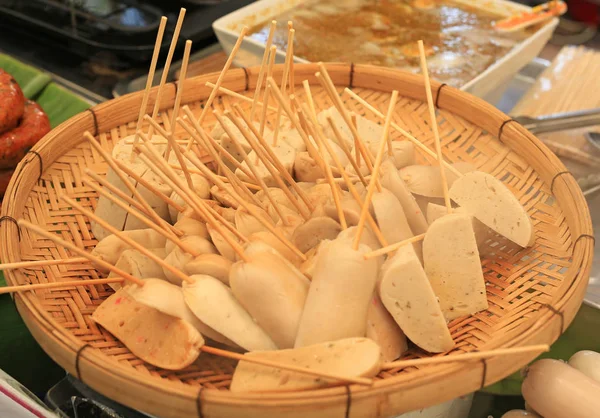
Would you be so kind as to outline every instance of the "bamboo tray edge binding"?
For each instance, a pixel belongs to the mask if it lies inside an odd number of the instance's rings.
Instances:
[[[534,358],[532,354],[496,358],[459,365],[437,365],[410,372],[410,378],[387,377],[377,381],[372,388],[340,387],[304,392],[260,394],[233,394],[228,391],[212,390],[132,372],[132,368],[113,361],[107,364],[107,356],[75,336],[58,322],[40,303],[37,295],[30,292],[14,296],[17,306],[32,334],[53,359],[94,389],[127,405],[165,417],[230,416],[243,412],[244,416],[265,416],[268,412],[275,416],[374,416],[388,416],[438,403],[478,389],[510,374]],[[433,93],[440,110],[450,112],[497,138],[517,155],[515,165],[524,165],[526,173],[538,175],[543,184],[538,187],[547,189],[554,195],[567,228],[561,235],[570,235],[555,252],[567,252],[571,257],[571,262],[552,298],[505,333],[507,337],[494,339],[480,349],[554,342],[572,321],[582,301],[590,271],[594,244],[590,217],[585,200],[576,182],[559,160],[534,136],[501,112],[479,99],[437,82],[432,82]],[[82,133],[87,130],[96,135],[118,129],[125,123],[136,119],[142,96],[140,91],[106,102],[80,114],[57,127],[33,148],[40,155],[43,166],[34,154],[28,154],[18,167],[7,191],[1,215],[18,219],[23,216],[28,196],[37,183],[41,168],[45,170],[82,140]],[[373,95],[397,89],[403,97],[423,102],[425,98],[423,79],[419,76],[393,70],[361,65],[329,64],[328,70],[336,86],[374,90]],[[21,261],[17,225],[5,220],[0,225],[0,238],[4,244],[0,250],[0,257],[5,262]],[[242,93],[255,86],[259,68],[229,70],[222,86]],[[211,90],[204,83],[216,80],[216,73],[185,80],[183,103],[194,102],[207,97]],[[315,85],[316,64],[295,65],[296,81],[307,79]],[[177,84],[171,82],[162,97],[163,109],[173,106]],[[27,277],[22,271],[11,271],[6,274],[9,284],[21,284]],[[156,87],[151,92],[148,108],[153,106],[156,95]],[[280,77],[283,67],[277,66],[274,77]],[[429,396],[433,389],[437,395],[433,401]],[[492,149],[503,147],[490,141]]]

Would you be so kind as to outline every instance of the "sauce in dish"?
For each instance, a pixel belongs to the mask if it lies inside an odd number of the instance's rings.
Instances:
[[[297,34],[294,43],[295,56],[311,61],[350,62],[370,64],[419,72],[419,63],[417,41],[422,38],[426,45],[430,75],[440,81],[456,87],[460,87],[477,76],[529,35],[537,30],[539,26],[511,33],[501,33],[494,30],[493,23],[505,17],[461,3],[444,0],[310,0],[276,17],[280,23],[274,36],[274,45],[283,50],[287,47],[287,25],[282,23],[292,20]],[[269,21],[251,29],[251,37],[260,42],[266,42],[269,30]]]

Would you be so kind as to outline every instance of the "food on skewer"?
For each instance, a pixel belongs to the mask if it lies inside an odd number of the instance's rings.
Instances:
[[[125,285],[98,308],[93,318],[146,362],[169,369],[184,368],[197,358],[205,337],[248,352],[238,365],[231,385],[231,391],[294,390],[316,388],[335,383],[335,379],[311,376],[281,368],[250,363],[250,358],[261,359],[352,377],[375,376],[384,362],[397,360],[407,348],[407,338],[424,350],[441,354],[455,347],[446,321],[488,308],[476,233],[478,212],[504,210],[508,226],[520,221],[532,231],[531,220],[504,184],[496,196],[488,192],[500,180],[491,181],[481,197],[466,190],[482,176],[468,164],[445,164],[438,141],[436,159],[448,167],[445,171],[452,196],[460,206],[457,210],[427,202],[427,220],[415,197],[439,200],[449,193],[438,166],[415,166],[415,148],[427,148],[416,139],[393,141],[389,131],[397,95],[394,91],[384,126],[347,110],[335,91],[324,66],[317,77],[336,106],[323,110],[316,108],[308,84],[304,82],[306,103],[287,94],[272,78],[266,78],[265,103],[272,92],[280,124],[267,128],[237,105],[220,116],[209,135],[202,122],[221,85],[223,72],[198,120],[189,108],[182,108],[187,118],[177,118],[177,103],[169,133],[147,115],[151,129],[115,144],[112,154],[102,153],[110,167],[106,181],[131,199],[140,213],[156,224],[156,229],[146,229],[126,210],[115,211],[110,199],[99,200],[93,230],[100,241],[92,253],[138,281],[138,285]],[[223,177],[216,176],[196,154],[196,148],[207,150]],[[190,135],[188,142],[172,139],[177,121]],[[376,257],[366,254],[414,238],[411,245],[404,244]],[[494,228],[523,243],[527,232]],[[112,235],[96,222],[103,220],[115,228]],[[139,244],[135,249],[123,241],[124,236]],[[110,264],[98,268],[114,277]],[[172,328],[180,332],[172,348]],[[89,140],[98,152],[99,143]],[[257,90],[253,105],[261,95]]]
[[[472,224],[471,215],[454,213],[443,216],[430,225],[423,241],[423,255],[425,272],[437,297],[446,320],[451,320],[466,315],[473,314],[488,308],[485,283]]]
[[[401,178],[394,164],[390,160],[382,161],[381,170],[381,182],[382,186],[394,194],[402,206],[409,225],[414,234],[419,234],[427,232],[428,224],[423,213],[405,182]]]
[[[153,365],[169,370],[180,370],[192,364],[200,354],[200,349],[204,343],[203,337],[189,322],[162,312],[145,304],[138,302],[123,289],[119,289],[96,308],[92,316],[93,320],[107,330],[122,342],[133,353],[141,359]]]
[[[435,297],[440,294],[435,292],[430,283],[431,276],[426,275],[419,259],[411,246],[404,246],[397,251],[395,255],[388,259],[381,270],[381,280],[379,286],[379,293],[382,301],[408,338],[424,350],[435,353],[445,352],[451,350],[454,344],[446,323],[440,304]],[[426,264],[429,259],[425,251]]]
[[[133,249],[125,249],[120,255],[115,264],[115,266],[135,277],[146,278],[154,278],[166,280],[166,277],[161,266],[154,261],[137,250]],[[167,254],[164,248],[152,248],[149,250],[159,257],[164,259]],[[117,283],[112,283],[108,285],[114,290],[121,288],[121,284]],[[108,276],[109,278],[118,277],[114,272],[110,272]]]
[[[199,236],[206,239],[210,238],[208,231],[206,223],[193,218],[194,217],[182,217],[176,221],[173,226],[179,231],[183,232],[183,236]]]
[[[125,137],[115,144],[111,154],[112,159],[123,163],[131,170],[141,177],[150,169],[138,159],[131,161],[131,157],[133,154],[133,143],[129,143],[132,137]],[[95,213],[112,226],[121,231],[124,230],[128,213],[123,209],[119,207],[107,198],[101,197],[98,200]],[[119,171],[110,166],[106,176],[106,180],[120,191],[126,194],[131,198],[135,196],[131,187],[137,191],[137,182],[127,178]],[[100,240],[108,236],[110,233],[95,222],[91,222],[91,230],[95,237]],[[162,153],[166,150],[166,140],[160,136],[154,136],[151,140]],[[124,183],[123,178],[127,179],[128,183]]]
[[[370,250],[366,245],[360,244],[357,249],[353,249],[353,241],[344,239],[337,239],[321,245],[319,254],[296,338],[295,347],[302,347],[313,344],[345,338],[364,336],[366,331],[366,320],[368,308],[378,273],[378,262],[373,259],[365,260],[363,255]]]
[[[399,358],[404,352],[408,350],[408,343],[405,334],[399,326],[383,303],[379,295],[378,285],[376,285],[371,302],[369,306],[367,314],[366,337],[373,340],[380,348],[383,361],[393,361]]]
[[[292,242],[304,253],[319,245],[323,240],[332,240],[336,238],[342,230],[342,229],[339,223],[330,217],[320,216],[312,218],[295,228],[294,232],[292,235]]]
[[[192,283],[183,282],[183,293],[187,305],[200,320],[216,331],[248,351],[263,350],[276,350],[277,346],[261,327],[257,325],[251,316],[242,306],[235,297],[231,289],[216,278],[206,275],[192,275]]]
[[[194,258],[194,259],[183,266],[184,272],[189,275],[208,275],[218,279],[228,286],[229,284],[229,278],[231,269],[233,262],[227,258],[219,254],[206,253],[208,254],[202,254]]]
[[[526,211],[517,199],[503,183],[491,175],[480,171],[475,171],[467,174],[454,182],[449,192],[451,199],[487,226],[522,247],[526,247],[532,245],[535,239],[533,225]]]
[[[209,327],[197,318],[188,306],[185,301],[181,287],[160,279],[149,278],[144,280],[144,285],[129,284],[123,288],[134,300],[145,305],[158,310],[163,313],[183,320],[190,324],[200,332],[202,336],[210,338],[218,342],[234,347],[237,347],[234,343]]]
[[[414,194],[432,198],[444,198],[442,187],[440,171],[438,167],[434,166],[417,165],[405,166],[399,170],[400,177],[404,180],[410,191]],[[475,167],[471,163],[456,163],[451,165],[464,175],[469,172],[475,171]],[[446,168],[446,175],[449,188],[459,176],[455,174]]]
[[[105,261],[113,265],[117,262],[124,250],[131,248],[115,235],[108,235],[100,240],[92,251],[92,254]],[[122,233],[131,239],[147,248],[164,248],[166,244],[166,238],[162,235],[151,229],[138,229],[140,230],[123,231]],[[94,266],[100,271],[104,273],[108,273],[108,271],[100,266]]]
[[[233,294],[261,328],[268,334],[280,349],[293,347],[310,283],[298,270],[283,259],[280,255],[268,252],[263,252],[249,255],[247,261],[241,260],[232,266],[230,274],[230,284]]]
[[[375,218],[380,229],[388,244],[392,244],[410,238],[414,235],[409,225],[401,204],[394,194],[385,188],[382,188],[381,192],[375,192],[372,198],[372,205],[374,210]],[[421,244],[417,243],[413,245],[421,259]]]
[[[314,370],[354,377],[371,377],[376,375],[380,369],[381,356],[379,347],[372,341],[366,338],[348,338],[335,341],[320,343],[293,349],[247,353],[244,357],[264,359],[280,363],[293,365]],[[282,390],[300,390],[313,389],[328,386],[335,382],[331,380],[251,363],[241,360],[237,366],[232,379],[230,390],[234,392],[244,392]]]
[[[184,270],[186,265],[194,259],[195,255],[184,251],[179,247],[174,247],[167,255],[164,259],[165,263],[180,270]],[[213,244],[205,238],[198,236],[186,236],[181,241],[186,244],[195,249],[197,253],[196,255],[205,254],[217,254],[217,250]],[[182,279],[168,269],[163,268],[164,274],[169,282],[177,285],[181,285]]]

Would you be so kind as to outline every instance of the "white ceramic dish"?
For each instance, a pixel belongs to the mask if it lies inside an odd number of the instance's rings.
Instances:
[[[546,44],[552,35],[558,23],[558,19],[554,18],[524,41],[516,45],[509,53],[502,57],[478,76],[466,83],[461,89],[479,97],[484,96],[513,77],[519,70],[536,57]],[[229,55],[243,26],[251,27],[266,22],[301,3],[307,0],[260,0],[223,17],[213,23],[213,28],[222,47]],[[251,38],[245,38],[235,60],[236,65],[245,67],[256,66],[260,65],[265,45]],[[505,0],[454,0],[473,6],[495,11],[500,14],[508,16],[514,13],[529,10],[531,8]],[[278,51],[276,62],[283,63],[285,58],[285,51]],[[295,62],[302,63],[309,62],[301,58],[295,57]]]

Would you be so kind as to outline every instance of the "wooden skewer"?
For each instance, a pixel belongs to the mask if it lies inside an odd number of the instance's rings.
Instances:
[[[220,222],[236,236],[245,243],[249,240],[244,236],[219,214],[215,211],[205,202],[201,199],[192,191],[185,188],[185,183],[182,183],[181,180],[158,154],[153,154],[152,151],[156,152],[151,146],[142,150],[144,155],[140,156],[141,160],[168,185],[191,207],[194,212],[207,222],[211,222],[214,217]],[[212,217],[207,215],[207,211]],[[193,165],[196,162],[191,161]],[[227,240],[228,237],[223,236]]]
[[[288,28],[288,45],[282,78],[281,85],[281,91],[286,93],[286,89],[291,65],[290,63],[293,59],[293,48],[289,45],[293,45],[295,30],[292,28]],[[278,138],[280,127],[280,125],[282,110],[280,105],[277,112],[276,119],[273,136],[273,146],[277,145]]]
[[[232,233],[232,235],[237,237],[244,242],[248,242],[248,239],[237,230],[231,223],[226,220],[204,201],[197,196],[191,189],[185,189],[185,184],[175,176],[173,180],[179,183],[173,185],[174,190],[187,201],[189,206],[192,207],[195,212],[199,213],[202,218],[215,229],[232,248],[241,260],[248,262],[248,258],[245,254],[243,248],[221,226],[222,225]],[[153,164],[148,160],[143,160],[148,164]],[[192,164],[195,162],[191,160]]]
[[[444,200],[448,214],[453,212],[448,190],[448,183],[446,175],[446,171],[443,164],[444,159],[441,147],[440,137],[431,88],[424,48],[423,41],[419,39],[418,45],[420,56],[421,69],[424,77],[427,101],[431,124],[432,132],[433,130],[435,144],[437,161],[439,166]],[[391,148],[391,142],[389,146]]]
[[[307,103],[311,113],[311,115],[315,115],[315,119],[317,114],[316,109],[314,102],[314,101],[308,80],[303,80],[302,85],[303,83],[303,87],[305,94]]]
[[[435,152],[431,151],[429,148],[416,138],[407,131],[394,122],[390,125],[399,132],[414,144],[420,149],[430,156],[437,160],[437,156]],[[352,98],[360,103],[367,109],[377,116],[383,119],[386,116],[362,98],[357,94],[346,87],[345,92],[349,94]],[[446,168],[447,168],[456,175],[460,177],[463,174],[450,164],[445,161],[443,161]]]
[[[220,156],[222,156],[229,160],[235,167],[240,169],[251,180],[258,184],[258,182],[255,178],[254,174],[245,167],[227,150],[210,135],[208,134],[202,137],[199,136],[199,132],[203,130],[197,123],[188,107],[184,111],[193,125],[193,129],[184,119],[177,119],[181,125],[192,137],[199,145],[208,140],[211,146],[203,146],[211,155],[214,161],[217,162],[215,155],[218,152]],[[234,141],[233,137],[231,140]],[[188,115],[187,112],[191,114]]]
[[[96,285],[112,283],[119,283],[124,281],[125,279],[118,277],[112,277],[114,278],[96,279],[82,280],[58,282],[23,285],[0,287],[0,294],[12,293],[16,292],[29,291],[44,289],[48,289],[68,287],[77,286]]]
[[[343,208],[341,204],[339,185],[335,183],[329,163],[323,159],[323,168],[331,190],[341,226],[343,230],[347,229],[347,224]],[[313,137],[316,142],[321,154],[325,155],[325,148],[324,144],[325,139],[321,130],[314,125],[318,125],[315,114],[309,110],[306,104],[302,104],[300,109],[306,114],[309,114],[312,119],[312,127],[309,123],[308,128],[312,130]]]
[[[121,191],[117,188],[88,168],[86,168],[84,172],[91,178],[101,185],[107,190],[117,197],[134,207],[144,214],[149,218],[151,217],[140,203]],[[144,180],[122,163],[119,161],[115,161],[119,168],[150,191],[158,191],[155,187],[145,180]],[[163,227],[163,230],[172,232],[177,237],[183,236],[183,233],[161,218]],[[160,193],[159,197],[164,198],[163,200],[168,204],[173,203],[174,207],[179,211],[183,211],[185,209],[169,198]],[[90,183],[89,180],[83,179],[84,184],[88,184],[89,187],[94,188]]]
[[[177,44],[180,32],[186,13],[186,8],[181,8],[171,42],[167,56],[163,69],[152,114],[153,119],[157,117],[160,107],[163,92],[169,73],[170,67]],[[153,132],[152,126],[148,131],[148,137],[152,138]]]
[[[186,208],[180,205],[168,196],[167,196],[160,191],[154,186],[145,180],[132,170],[128,167],[123,164],[119,161],[116,161],[116,163],[119,167],[124,172],[139,183],[166,203],[174,208],[179,212],[183,212]],[[173,231],[178,235],[182,231]]]
[[[167,21],[167,17],[163,16],[161,18],[156,39],[152,58],[147,78],[141,105],[136,126],[136,132],[141,129],[143,116],[146,112],[150,91],[153,81],[157,63],[162,43],[164,33]],[[139,139],[136,133],[134,137],[133,145],[134,149],[137,146]],[[131,153],[130,161],[133,161],[135,157],[135,153]]]
[[[312,157],[317,161],[321,160],[317,153],[308,136],[302,127],[299,119],[300,115],[292,111],[290,104],[284,99],[282,91],[279,88],[273,78],[269,78],[268,82],[271,87],[272,92],[294,126],[300,135],[303,141],[306,145],[308,150]]]
[[[218,78],[216,84],[205,103],[202,111],[197,121],[200,126],[205,118],[207,114],[208,110],[211,106],[218,92],[218,90],[222,83],[226,74],[230,67],[249,29],[248,27],[244,26],[241,31],[239,36]],[[188,146],[187,151],[191,150],[191,142]]]
[[[203,351],[210,354],[242,361],[280,369],[316,376],[323,378],[370,386],[373,382],[373,380],[368,378],[344,376],[310,369],[298,366],[291,365],[248,356],[241,354],[212,347],[205,346],[200,349]]]
[[[170,130],[168,136],[166,137],[169,142],[165,156],[165,160],[169,161],[170,151],[173,147],[177,160],[183,169],[183,173],[185,177],[189,187],[193,189],[193,183],[190,174],[186,169],[186,165],[177,145],[173,146],[175,140],[174,136],[176,127],[176,122],[178,115],[187,72],[192,42],[188,40],[185,44],[185,48],[181,66],[180,75],[174,106],[172,112],[172,117],[170,123]]]
[[[260,176],[256,168],[239,142],[231,136],[233,134],[222,117],[215,112],[213,112],[216,118],[232,141],[238,152],[242,157],[253,174],[258,183],[268,199],[271,203],[282,221],[285,223],[285,217],[276,201],[268,189],[268,187]],[[234,124],[239,131],[247,138],[247,133],[241,123],[228,112],[226,114]]]
[[[265,47],[259,73],[256,87],[252,102],[250,114],[250,119],[254,120],[255,111],[262,85],[265,72],[267,68],[267,64],[270,48],[271,47],[277,24],[276,20],[272,20],[271,23],[269,33]]]
[[[240,100],[250,103],[252,103],[253,99],[249,97],[221,86],[218,90],[219,92]],[[263,110],[267,109],[273,111],[277,111],[277,108],[266,105],[264,102],[257,101],[255,105],[262,108]],[[207,82],[204,84],[208,87],[215,88],[217,85],[211,82]]]
[[[411,244],[420,241],[424,239],[426,234],[425,233],[417,235],[405,240],[395,243],[371,252],[365,254],[364,256],[366,259],[376,257],[387,254],[396,250],[405,245]]]
[[[297,255],[302,261],[306,261],[306,256],[290,241],[270,222],[262,218],[261,214],[257,212],[254,208],[238,196],[234,195],[231,195],[234,200],[249,213],[253,216],[267,229],[272,233],[285,245]],[[225,185],[219,178],[190,152],[186,152],[185,154],[187,158],[194,162],[195,161],[196,166],[216,184],[220,188],[224,189]]]
[[[369,147],[366,146],[362,138],[362,137],[359,136],[355,138],[355,147],[357,143],[358,145],[359,150],[363,150],[365,151],[367,156],[366,160],[370,162],[374,161],[375,158],[372,153]],[[352,122],[355,128],[358,130],[358,126],[357,115],[353,112],[352,111],[351,116]],[[357,154],[357,158],[360,158],[361,153]]]
[[[130,214],[138,219],[147,226],[167,239],[171,241],[184,251],[196,257],[196,256],[200,255],[193,247],[183,242],[180,238],[173,234],[168,232],[157,226],[143,214],[122,202],[118,198],[89,181],[84,178],[83,182],[90,187]]]
[[[260,204],[252,193],[248,189],[242,181],[226,166],[221,157],[221,154],[230,161],[235,167],[240,169],[249,179],[258,183],[253,174],[249,169],[245,167],[220,144],[205,131],[195,119],[190,109],[187,106],[183,109],[193,126],[193,129],[184,119],[179,119],[179,122],[192,137],[192,142],[205,149],[212,158],[214,162],[218,165],[219,171],[225,174],[233,188],[239,193],[245,194],[252,201],[260,207]],[[230,139],[234,141],[235,137]]]
[[[263,189],[259,186],[255,184],[247,182],[242,182],[250,189],[256,191],[262,190]],[[188,168],[189,172],[193,174],[196,174],[204,176],[200,170]],[[170,164],[171,167],[177,170],[181,170],[181,167],[178,165]],[[225,182],[229,182],[229,178],[228,180],[225,176],[218,176],[219,178]]]
[[[154,156],[154,162],[150,161],[152,153],[149,149],[145,149],[146,153],[141,158],[150,168],[164,178],[167,183],[187,202],[189,206],[212,226],[227,242],[238,255],[243,260],[247,261],[244,251],[238,243],[222,229],[216,219],[244,242],[248,242],[248,240],[228,222],[223,218],[191,190],[185,188],[185,184],[181,181],[164,161]],[[192,156],[191,152],[185,151],[187,157]],[[159,167],[164,167],[166,172],[162,172]],[[191,163],[196,165],[196,161],[190,159]]]
[[[320,72],[315,75],[334,102],[334,104],[344,119],[344,120],[349,127],[362,155],[369,170],[372,171],[373,167],[370,160],[368,152],[362,141],[360,140],[360,136],[355,125],[353,124],[349,113],[345,107],[323,63],[318,63]]]
[[[271,92],[271,87],[267,84],[265,91],[263,95],[263,107],[261,117],[259,130],[261,137],[264,133],[264,129],[266,123],[268,104]],[[277,49],[275,46],[271,46],[269,56],[269,61],[267,73],[267,80],[272,77],[274,64],[276,56]]]
[[[395,369],[402,369],[407,367],[424,365],[450,363],[455,362],[478,360],[497,356],[536,352],[548,352],[551,348],[545,344],[529,346],[499,349],[462,354],[415,359],[407,360],[399,360],[392,362],[383,363],[380,367],[384,370]]]
[[[160,218],[135,187],[125,176],[119,168],[110,154],[108,154],[91,134],[87,130],[84,135],[95,150],[103,157],[106,162],[119,178],[131,193],[144,208],[146,213],[154,220],[157,225],[160,225],[165,228],[172,229],[171,225],[165,225],[164,220]]]
[[[124,279],[132,282],[141,286],[144,286],[144,281],[131,275],[96,256],[78,247],[72,243],[64,240],[37,225],[36,225],[24,220],[19,220],[18,225],[32,231],[57,244],[68,249],[92,262],[92,263],[107,269]]]
[[[305,109],[305,113],[310,115],[314,129],[321,138],[322,142],[327,142],[329,139],[325,137],[325,135],[317,119],[317,115],[312,94],[308,80],[304,80],[303,84],[309,107],[308,106],[309,111]],[[338,135],[338,141],[343,143],[343,139],[341,139],[341,135],[335,126],[333,126],[335,135]],[[353,161],[351,154],[345,146],[344,151],[351,162]],[[367,184],[359,169],[357,172],[364,182],[365,186]],[[341,170],[344,171],[344,169],[342,166]],[[331,181],[335,182],[335,178]],[[338,166],[338,171],[340,169]],[[324,165],[324,159],[323,162]]]
[[[390,125],[397,100],[398,95],[398,91],[394,90],[392,93],[384,125],[384,128],[379,149],[376,158],[370,181],[364,203],[362,207],[361,214],[357,227],[357,231],[353,245],[353,249],[357,250],[365,223],[366,219],[366,214],[368,211],[375,188],[376,181],[379,175],[379,172],[386,144],[386,138],[389,134]]]
[[[130,205],[134,207],[143,213],[146,214],[145,208],[137,201],[132,198],[110,183],[104,178],[100,176],[93,171],[88,168],[84,169],[84,173],[99,184],[105,189],[109,191],[122,200],[126,202]],[[84,178],[83,183],[93,188],[89,183],[92,181]]]
[[[249,134],[244,132],[244,136],[256,154],[257,158],[263,162],[264,166],[291,203],[295,206],[301,216],[306,220],[310,219],[310,212],[306,207],[302,206],[298,200],[289,189],[282,178],[291,179],[290,184],[297,187],[299,187],[291,175],[285,168],[273,150],[261,136],[259,140],[264,147],[264,150],[257,141]],[[242,109],[234,105],[234,108],[244,121],[248,120]],[[230,112],[228,115],[231,119],[233,123],[238,123]],[[259,135],[255,128],[251,130],[254,136]],[[270,160],[268,157],[272,157]]]
[[[310,217],[310,213],[306,213],[306,208],[302,206],[296,198],[291,192],[283,180],[281,176],[289,175],[288,171],[282,165],[283,171],[279,171],[273,167],[272,163],[269,159],[256,140],[248,133],[244,131],[241,131],[255,152],[257,161],[262,161],[264,166],[271,175],[288,199],[296,208],[301,216],[307,221]],[[239,122],[231,113],[227,112],[227,116],[231,119],[234,124],[241,126]],[[274,199],[268,196],[267,196],[273,205]],[[275,156],[276,161],[280,163],[279,159]],[[281,211],[275,206],[278,213]],[[270,151],[271,148],[267,146]],[[282,222],[284,219],[282,216]]]
[[[145,155],[140,156],[141,160],[147,165],[149,169],[162,179],[164,183],[168,185],[175,192],[189,205],[194,209],[187,198],[187,194],[182,192],[182,190],[175,182],[181,180],[173,170],[165,170],[163,167],[168,165],[152,144],[148,142],[147,137],[142,133],[140,133],[140,137],[145,141],[145,147],[139,150]],[[199,211],[195,211],[199,216],[203,218],[203,213]],[[154,193],[162,193],[157,190],[153,190]]]
[[[228,179],[233,190],[226,191],[231,195],[233,191],[239,195],[243,195],[257,206],[262,207],[261,203],[256,197],[245,185],[237,175],[226,166],[219,154],[213,146],[214,140],[207,134],[203,128],[196,124],[196,131],[191,130],[187,132],[191,134],[195,141],[209,151],[213,158],[213,160],[218,166]],[[245,174],[248,170],[240,164],[240,168]],[[255,176],[250,172],[248,177],[252,179]]]
[[[323,144],[334,161],[341,173],[343,180],[346,184],[350,193],[361,208],[362,208],[364,204],[362,199],[348,175],[348,173],[343,169],[342,164],[339,158],[328,142],[329,141],[323,141]],[[370,213],[371,212],[367,212],[367,220],[376,237],[382,246],[385,247],[389,244],[388,243],[376,222]]]
[[[188,282],[193,282],[187,275],[177,268],[168,264],[161,258],[140,244],[133,240],[92,212],[86,209],[76,201],[62,194],[61,199],[79,211],[90,219],[94,221],[111,233],[118,237],[122,241],[131,247],[137,250],[158,264],[165,269],[169,271],[182,280]]]
[[[357,177],[353,174],[348,173],[348,171],[344,170],[344,171],[348,176],[349,180],[353,183],[358,183],[359,181],[358,177]],[[337,183],[345,183],[345,181],[343,177],[337,177],[333,180]],[[319,184],[323,184],[327,183],[326,179],[320,178],[321,179],[317,179],[316,183]],[[370,180],[371,176],[372,175],[368,175],[364,178],[367,180]],[[339,171],[336,166],[336,172]]]
[[[79,257],[74,258],[46,260],[26,261],[0,264],[0,271],[3,271],[16,269],[20,269],[58,265],[79,264],[87,262],[88,260],[87,258]]]
[[[288,172],[272,149],[256,128],[252,125],[248,125],[249,119],[238,104],[234,104],[233,106],[237,113],[249,127],[254,137],[248,135],[246,138],[249,143],[271,174],[276,180],[288,198],[306,220],[310,219],[310,213],[314,208],[305,192],[296,182],[292,175]],[[290,185],[297,193],[300,198],[304,201],[306,208],[302,206],[283,183],[280,178],[274,174],[279,173]],[[266,87],[270,90],[270,85]]]
[[[294,44],[293,39],[291,43],[290,44],[288,40],[288,49],[290,52],[291,57],[289,65],[289,78],[290,94],[295,94],[295,90],[294,57]],[[291,31],[293,28],[293,23],[292,21],[288,21],[288,31]]]
[[[362,184],[366,187],[368,184],[366,179],[361,172],[360,167],[357,160],[353,156],[341,134],[335,124],[331,116],[332,115],[327,115],[327,119],[328,123],[334,134],[334,136],[338,145],[342,150],[350,162]],[[359,154],[357,154],[356,158],[359,159]]]
[[[358,166],[360,167],[361,156],[360,151],[359,140],[357,136],[354,140],[355,156]],[[358,130],[358,124],[356,115],[353,112],[351,115],[351,120],[354,127]],[[369,156],[369,161],[372,161],[371,156]]]
[[[234,166],[242,171],[253,181],[254,176],[236,159],[231,154],[209,135],[207,134],[205,138],[209,140],[211,147],[202,146],[204,147],[216,162],[213,152],[217,152],[229,160]],[[178,117],[177,121],[191,136],[198,144],[202,144],[204,141],[198,135],[199,130],[197,127],[195,133],[193,128],[191,127],[187,121]],[[197,123],[192,115],[187,117],[193,124]],[[183,108],[184,112],[189,111],[191,114],[191,110],[186,106]]]

